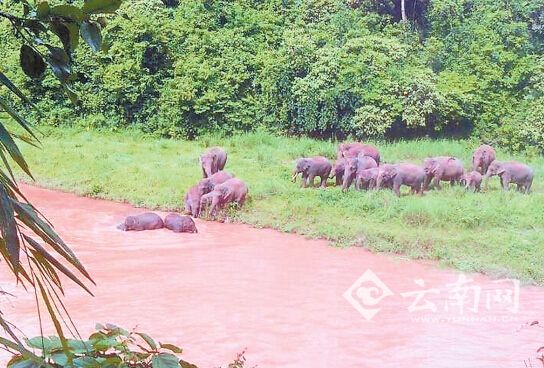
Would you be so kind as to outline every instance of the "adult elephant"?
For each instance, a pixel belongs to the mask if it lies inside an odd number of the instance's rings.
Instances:
[[[297,175],[302,174],[302,182],[301,186],[305,188],[309,185],[314,186],[314,177],[320,177],[321,181],[320,186],[325,189],[326,183],[332,169],[332,166],[328,159],[322,156],[317,156],[315,157],[305,158],[301,158],[297,160],[296,165],[294,171],[293,169],[292,181],[296,182]]]
[[[464,174],[464,169],[462,161],[452,156],[441,156],[424,159],[423,168],[425,172],[425,179],[423,187],[424,190],[427,190],[432,179],[435,189],[441,190],[440,181],[450,181],[451,186],[452,185],[460,182]]]
[[[477,171],[483,175],[486,173],[489,166],[496,158],[496,153],[495,149],[491,146],[487,145],[482,145],[476,149],[473,154],[472,159],[472,167],[473,171]]]
[[[502,186],[505,191],[509,190],[509,187],[511,183],[517,184],[517,188],[519,192],[529,193],[533,182],[534,172],[530,166],[516,161],[493,161],[488,168],[485,177],[486,187],[489,178],[496,175],[499,176]]]
[[[375,146],[368,144],[364,144],[357,142],[351,143],[343,143],[338,145],[337,152],[337,158],[354,158],[362,154],[363,155],[372,157],[379,166],[380,162],[380,154],[378,150]]]
[[[343,176],[343,180],[342,191],[347,191],[355,178],[363,171],[367,169],[374,168],[378,166],[376,162],[371,156],[360,155],[354,158],[345,158],[345,168]],[[359,189],[356,185],[356,189]]]
[[[225,165],[227,161],[227,155],[226,151],[219,147],[212,147],[207,151],[200,156],[200,162],[202,169],[203,173],[203,177],[206,178],[224,169]]]
[[[391,164],[380,167],[376,183],[378,188],[386,187],[391,185],[395,194],[400,197],[400,189],[402,185],[410,186],[411,190],[411,193],[415,193],[422,194],[422,186],[425,179],[425,171],[421,166],[408,163],[402,163],[400,164]]]

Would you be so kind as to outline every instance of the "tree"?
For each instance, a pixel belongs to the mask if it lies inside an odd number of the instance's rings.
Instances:
[[[34,288],[46,307],[64,348],[68,350],[67,342],[59,319],[63,317],[64,307],[59,295],[63,288],[59,274],[64,275],[92,295],[86,283],[94,281],[76,256],[55,232],[51,225],[25,197],[16,181],[9,158],[32,179],[32,174],[16,143],[16,139],[34,145],[40,145],[30,123],[19,112],[25,108],[36,108],[25,95],[0,69],[0,89],[7,88],[8,98],[0,96],[0,112],[4,112],[19,128],[14,127],[4,115],[0,115],[0,158],[2,162],[0,169],[0,255],[18,283]],[[34,80],[38,80],[49,70],[54,74],[72,102],[77,103],[77,96],[70,86],[74,78],[72,71],[72,54],[82,38],[93,51],[99,51],[102,43],[101,26],[103,15],[113,13],[120,7],[122,0],[85,0],[81,6],[70,4],[51,6],[45,1],[37,3],[21,0],[22,10],[18,13],[0,8],[0,18],[8,21],[16,37],[20,42],[20,65],[25,74]],[[10,337],[0,337],[0,344],[9,351],[18,353],[29,363],[24,367],[33,367],[39,365],[39,358],[25,348],[13,330],[13,326],[0,313],[0,324]]]

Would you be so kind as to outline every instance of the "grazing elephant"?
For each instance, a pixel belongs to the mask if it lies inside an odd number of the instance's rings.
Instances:
[[[486,173],[489,166],[496,158],[496,153],[493,147],[486,145],[482,145],[476,149],[473,154],[472,161],[472,167],[473,171],[477,171],[482,175]]]
[[[117,226],[118,229],[125,231],[136,231],[151,230],[160,229],[164,227],[164,223],[160,216],[154,213],[145,213],[140,215],[132,216],[128,216],[123,223]]]
[[[460,184],[464,186],[466,190],[470,189],[474,192],[480,192],[482,179],[482,175],[477,171],[472,171],[470,172],[466,172],[463,176],[460,182]]]
[[[356,189],[359,190],[364,189],[371,190],[377,187],[377,178],[379,174],[380,169],[379,167],[375,167],[358,172],[356,178]]]
[[[355,158],[346,158],[345,169],[343,179],[342,191],[347,191],[349,188],[352,182],[357,176],[361,172],[366,169],[375,168],[378,166],[376,162],[373,158],[369,156],[360,155]]]
[[[519,192],[529,193],[531,188],[534,174],[534,172],[532,168],[522,163],[514,161],[498,161],[494,160],[490,165],[485,175],[486,184],[490,177],[497,175],[500,177],[501,184],[504,190],[509,190],[510,183],[513,183],[517,184],[517,188]]]
[[[337,158],[354,158],[362,154],[363,155],[372,157],[379,166],[380,162],[380,154],[378,150],[375,146],[368,144],[364,144],[357,142],[352,143],[343,143],[338,145],[337,152]]]
[[[200,195],[206,194],[212,191],[216,185],[221,184],[228,180],[233,178],[234,176],[229,173],[225,171],[219,171],[212,175],[207,178],[201,179],[198,184],[198,187]]]
[[[322,156],[317,156],[310,158],[301,158],[297,160],[295,169],[293,170],[292,181],[296,183],[296,177],[300,174],[302,174],[302,182],[301,186],[305,188],[309,185],[314,187],[314,179],[316,176],[321,178],[320,186],[325,189],[326,183],[332,169],[332,166],[328,159]]]
[[[170,213],[165,217],[164,222],[164,227],[177,233],[198,233],[196,226],[192,218],[188,216],[181,216],[174,213]]]
[[[200,212],[200,201],[202,194],[198,184],[189,188],[184,198],[185,211],[190,214],[194,217],[198,217]]]
[[[223,183],[216,186],[213,191],[202,196],[200,202],[200,208],[203,209],[207,204],[211,203],[209,214],[211,216],[215,215],[218,210],[229,203],[235,203],[241,206],[244,204],[248,191],[247,185],[242,181],[236,178],[232,178]]]
[[[200,162],[202,169],[203,173],[203,177],[206,178],[224,169],[227,159],[227,153],[222,149],[218,147],[214,147],[203,153],[200,157]]]
[[[403,185],[410,186],[412,195],[414,193],[422,194],[422,185],[425,179],[425,170],[420,166],[408,163],[402,163],[400,164],[396,164],[388,165],[384,167],[380,167],[377,180],[377,187],[380,188],[386,186],[392,185],[394,193],[400,197],[400,187]]]
[[[331,173],[329,178],[331,179],[335,178],[335,182],[336,186],[338,186],[342,184],[345,167],[345,159],[343,158],[339,158],[341,159],[337,159],[337,160],[332,168]]]
[[[425,159],[423,165],[424,170],[426,175],[423,187],[424,190],[427,190],[432,179],[435,189],[439,190],[441,189],[440,182],[441,180],[450,181],[451,186],[452,185],[459,182],[464,174],[464,170],[463,163],[457,158],[450,156],[439,156]]]

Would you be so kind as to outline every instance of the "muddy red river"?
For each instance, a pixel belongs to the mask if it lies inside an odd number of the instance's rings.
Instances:
[[[90,297],[73,285],[67,287],[65,301],[82,334],[88,334],[97,322],[110,322],[130,329],[136,327],[164,342],[176,343],[183,347],[185,359],[204,367],[224,366],[245,348],[249,366],[270,367],[476,367],[524,367],[524,361],[530,359],[536,368],[535,350],[544,343],[544,329],[527,324],[541,319],[544,313],[544,288],[517,286],[516,280],[494,280],[484,276],[439,269],[436,265],[404,260],[386,255],[375,255],[361,248],[340,249],[329,246],[327,242],[242,225],[197,221],[199,234],[176,234],[169,231],[125,232],[115,229],[125,216],[144,212],[127,205],[79,197],[68,194],[25,186],[24,191],[35,205],[47,216],[64,239],[76,252],[98,285],[91,289],[96,297]],[[16,289],[17,298],[2,297],[2,312],[28,335],[36,335],[39,329],[31,293]],[[4,291],[14,291],[13,285],[4,270],[1,278]]]

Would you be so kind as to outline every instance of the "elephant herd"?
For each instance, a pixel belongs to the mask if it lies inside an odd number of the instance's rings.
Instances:
[[[209,206],[208,216],[215,216],[218,210],[230,203],[234,203],[240,207],[244,204],[248,191],[247,185],[241,180],[235,177],[231,174],[223,170],[227,161],[227,153],[222,149],[218,147],[213,147],[201,155],[199,160],[202,168],[203,178],[195,185],[188,190],[184,198],[185,211],[195,217],[198,217],[205,212],[205,209]]]
[[[431,182],[436,190],[441,190],[440,181],[448,181],[451,185],[460,184],[473,191],[480,191],[482,180],[486,180],[495,175],[499,176],[503,189],[508,190],[511,183],[517,184],[517,190],[529,194],[534,174],[533,169],[527,165],[516,161],[497,161],[495,149],[488,145],[482,145],[475,150],[473,154],[471,171],[465,169],[461,160],[452,156],[443,156],[431,157],[424,160],[422,165],[407,163],[390,164],[381,162],[380,154],[377,148],[369,144],[355,143],[343,143],[338,146],[336,163],[332,164],[327,158],[320,156],[298,159],[291,179],[295,183],[297,176],[302,175],[302,187],[313,186],[316,177],[320,177],[320,186],[324,188],[327,184],[327,180],[335,178],[336,186],[342,186],[342,191],[347,191],[354,181],[356,190],[390,188],[399,196],[401,186],[408,186],[413,194],[420,194],[429,189]]]

